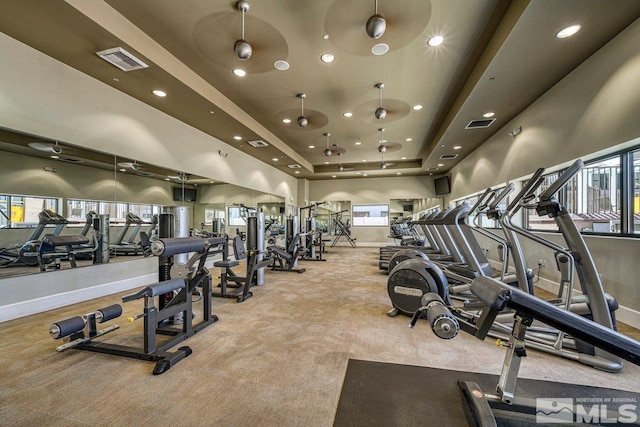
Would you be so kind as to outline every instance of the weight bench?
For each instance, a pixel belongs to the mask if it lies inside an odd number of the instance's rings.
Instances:
[[[487,334],[497,314],[506,309],[514,311],[514,323],[507,347],[503,368],[495,393],[484,393],[476,383],[465,381],[458,382],[464,395],[470,420],[477,426],[496,426],[494,410],[516,413],[534,418],[536,414],[536,399],[528,399],[514,396],[521,359],[526,356],[525,335],[528,327],[537,320],[620,358],[640,366],[640,342],[579,315],[562,309],[550,303],[485,275],[474,280],[471,285],[471,291],[486,306],[475,326],[453,315],[438,295],[433,293],[427,293],[422,298],[422,307],[414,314],[410,326],[414,325],[421,314],[425,312],[435,334],[440,337],[448,339],[455,337],[460,328],[482,340]]]
[[[236,235],[232,240],[232,246],[235,259],[229,259],[228,254],[228,246],[223,252],[223,259],[214,262],[213,266],[221,268],[220,282],[218,285],[220,291],[213,291],[212,296],[226,298],[237,298],[240,302],[240,297],[243,292],[243,285],[246,281],[246,277],[242,277],[235,274],[231,268],[239,265],[239,260],[248,258],[247,256],[241,235]]]
[[[299,257],[300,253],[300,239],[303,234],[297,233],[292,239],[287,248],[285,248],[275,245],[269,246],[266,248],[274,254],[273,262],[271,266],[271,271],[279,271],[296,272],[300,274],[304,272],[305,268],[297,269],[294,268]]]
[[[56,236],[51,234],[45,236],[38,247],[37,256],[38,263],[41,273],[47,269],[47,265],[54,261],[54,269],[60,269],[60,262],[64,259],[69,260],[71,268],[77,268],[76,257],[79,254],[94,252],[95,248],[86,246],[90,241],[86,236],[78,235],[72,235]]]
[[[160,374],[193,352],[189,346],[180,347],[175,351],[167,351],[218,320],[211,312],[211,278],[204,265],[210,250],[218,245],[226,244],[226,238],[210,238],[188,237],[156,240],[151,246],[152,253],[157,256],[169,257],[176,254],[195,252],[186,264],[175,263],[172,269],[175,273],[174,279],[153,283],[137,291],[123,296],[122,303],[144,299],[144,308],[142,313],[127,319],[130,323],[138,319],[144,319],[143,347],[133,347],[93,341],[97,338],[119,328],[116,324],[99,331],[96,324],[120,316],[123,311],[119,304],[82,316],[78,316],[52,324],[49,330],[51,337],[55,339],[65,338],[68,342],[56,348],[59,352],[71,348],[156,362],[153,372],[154,376]],[[202,288],[200,321],[195,323],[193,307],[193,291],[198,287]],[[178,317],[184,319],[180,325],[175,327],[170,326],[170,319]],[[164,295],[171,295],[171,299],[162,307]],[[159,341],[160,336],[168,337]]]

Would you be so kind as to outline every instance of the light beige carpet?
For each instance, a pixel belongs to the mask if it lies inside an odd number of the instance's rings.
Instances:
[[[234,300],[214,299],[214,311],[221,319],[185,342],[194,353],[160,376],[152,376],[153,363],[74,350],[57,353],[54,348],[61,343],[48,338],[48,328],[52,322],[119,302],[120,294],[106,297],[1,324],[1,340],[4,359],[0,367],[0,425],[46,426],[330,426],[333,422],[349,358],[497,374],[501,368],[504,350],[489,341],[482,342],[463,334],[454,340],[444,341],[434,337],[425,321],[411,331],[406,317],[389,318],[385,314],[390,307],[386,291],[386,277],[378,272],[378,248],[334,247],[326,254],[327,262],[299,262],[308,270],[303,274],[266,271],[266,286],[253,289],[254,297],[238,305]],[[521,368],[522,377],[601,386],[639,392],[640,368],[627,363],[622,373],[612,374],[588,368],[575,362],[530,351]],[[126,317],[142,312],[142,301],[123,304],[124,316],[102,325],[117,323],[122,328],[104,337],[104,341],[132,345],[140,344],[142,323],[127,324]],[[415,398],[428,400],[430,391],[424,394]]]

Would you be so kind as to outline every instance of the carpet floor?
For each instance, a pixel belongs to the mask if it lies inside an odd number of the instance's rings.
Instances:
[[[388,318],[385,314],[390,307],[386,287],[387,276],[378,272],[378,248],[335,247],[328,250],[325,262],[299,262],[307,271],[302,274],[266,271],[265,285],[253,289],[253,297],[242,303],[227,299],[213,299],[213,312],[221,319],[184,342],[194,352],[162,375],[152,376],[153,363],[71,349],[60,353],[54,350],[61,343],[48,337],[51,322],[82,314],[122,301],[120,293],[3,323],[0,337],[4,358],[0,368],[0,425],[13,426],[202,426],[333,426],[350,359],[497,375],[500,371],[505,350],[488,341],[482,342],[465,334],[447,342],[436,338],[425,321],[409,329],[407,317]],[[620,373],[613,374],[595,370],[575,362],[529,350],[520,370],[520,378],[609,387],[627,392],[640,392],[640,367],[627,363]],[[101,325],[120,324],[120,329],[101,338],[105,342],[127,345],[141,345],[142,321],[130,324],[125,320],[142,312],[142,300],[123,303],[124,316]],[[435,392],[425,389],[422,394],[407,397],[419,403]]]

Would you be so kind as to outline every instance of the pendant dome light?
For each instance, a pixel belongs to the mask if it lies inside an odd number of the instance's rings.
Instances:
[[[375,9],[374,14],[367,20],[366,27],[366,31],[368,36],[373,39],[378,39],[383,36],[386,30],[386,21],[384,17],[378,13],[378,4],[377,0],[375,0]]]
[[[236,41],[234,46],[234,50],[237,57],[242,60],[246,60],[250,58],[252,54],[252,48],[250,44],[245,40],[245,14],[249,9],[249,5],[248,1],[243,0],[236,2],[236,8],[242,12],[242,17],[241,38]]]
[[[329,147],[329,141],[330,133],[324,133],[324,135],[326,138],[326,147],[324,151],[324,155],[328,157],[330,157],[333,153],[331,149]]]
[[[298,126],[305,128],[308,124],[308,120],[304,115],[304,100],[307,94],[301,93],[297,95],[296,96],[301,99],[301,115],[297,118],[297,122]]]
[[[374,86],[379,89],[379,106],[375,111],[375,115],[376,119],[381,120],[385,118],[387,114],[387,110],[386,109],[382,107],[382,89],[384,88],[384,84],[382,83],[378,83]]]

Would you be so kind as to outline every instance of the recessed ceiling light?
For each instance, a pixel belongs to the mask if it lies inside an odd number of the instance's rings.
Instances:
[[[120,80],[117,78],[113,78],[114,83],[115,82],[119,82]]]
[[[332,178],[336,178],[336,175],[332,175]]]
[[[572,25],[565,28],[559,31],[556,35],[557,38],[561,39],[570,37],[574,35],[581,29],[581,25],[577,24],[576,25]]]
[[[280,159],[276,158],[272,158],[273,161],[277,161]]]
[[[167,95],[167,93],[161,90],[160,90],[157,89],[152,91],[153,94],[159,97],[166,97]]]
[[[361,145],[363,143],[361,141],[357,141],[353,144],[357,145]]]
[[[54,159],[58,159],[61,158],[57,155],[51,155],[50,158]]]
[[[324,164],[328,164],[331,162],[325,161]]]
[[[444,41],[444,37],[440,35],[437,35],[428,40],[428,45],[434,47],[441,45]]]
[[[343,115],[344,117],[349,118],[353,116],[353,113],[351,112],[347,112],[343,113]]]
[[[331,53],[325,53],[321,55],[321,61],[325,63],[331,63],[335,61],[335,56]]]
[[[309,144],[308,148],[312,149],[316,147],[314,145],[310,145]]]
[[[238,141],[242,139],[242,137],[238,135],[237,135],[233,137],[234,140],[238,140]]]
[[[384,43],[380,43],[375,45],[372,48],[372,53],[377,56],[383,55],[387,53],[389,50],[389,46]]]
[[[234,69],[233,72],[234,75],[238,77],[242,77],[246,76],[247,72],[241,69]]]
[[[275,68],[280,71],[283,71],[288,70],[290,66],[288,62],[284,60],[278,60],[274,62],[274,68]]]
[[[291,119],[287,118],[285,118],[281,121],[285,124],[289,124],[291,123]]]
[[[411,142],[412,140],[412,138],[408,137],[409,138],[405,138],[405,142]]]
[[[418,104],[412,107],[413,110],[418,111],[422,109],[423,107],[422,105]]]
[[[362,162],[367,162],[367,160],[365,159],[363,159]]]
[[[122,168],[118,170],[121,172],[126,172],[126,169]]]
[[[324,40],[328,40],[329,39],[329,35],[328,34],[324,34],[323,37]]]
[[[483,113],[483,117],[488,118],[495,116],[495,113],[493,112],[488,112],[484,114]]]
[[[441,163],[436,166],[440,167],[443,167],[445,165]]]
[[[211,110],[208,112],[211,114],[215,114],[215,111]]]
[[[401,172],[397,172],[396,175],[401,175],[402,173]]]
[[[295,174],[299,174],[301,172],[296,170],[295,173]]]
[[[463,147],[458,145],[453,147],[454,150],[458,150],[462,148]]]
[[[408,157],[405,156],[401,157],[401,160],[406,160],[407,158]]]

